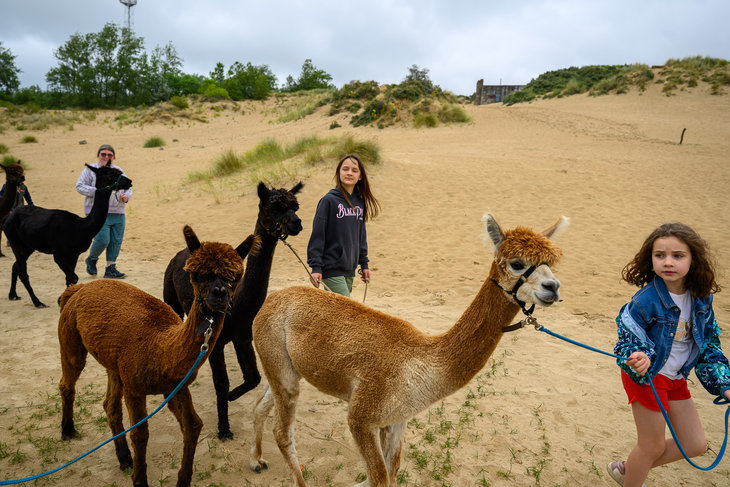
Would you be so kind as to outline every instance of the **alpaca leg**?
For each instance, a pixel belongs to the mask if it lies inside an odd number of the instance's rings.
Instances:
[[[75,393],[75,386],[80,375],[86,364],[87,352],[74,325],[65,321],[63,313],[59,325],[59,336],[61,356],[62,375],[59,384],[59,389],[62,402],[62,440],[69,440],[78,435],[74,425],[73,412]]]
[[[230,383],[227,372],[224,351],[225,345],[220,339],[215,345],[209,356],[208,360],[211,368],[216,397],[218,420],[218,437],[222,442],[233,438],[233,434],[230,429],[228,414],[228,396]]]
[[[265,389],[257,401],[254,408],[254,440],[250,452],[250,468],[257,473],[261,473],[262,469],[268,469],[268,464],[262,457],[262,439],[265,422],[270,412],[274,405],[274,398],[270,388],[267,384]]]
[[[16,288],[19,272],[19,264],[17,260],[12,264],[11,275],[11,285],[8,297],[10,301],[11,300],[17,300],[21,299],[17,293]]]
[[[198,439],[203,425],[202,421],[194,409],[191,395],[188,387],[183,387],[170,401],[168,404],[169,409],[173,412],[180,425],[184,441],[184,450],[178,477],[177,487],[186,487],[190,486],[193,468],[193,461]]]
[[[239,365],[243,375],[244,382],[240,385],[230,391],[228,395],[228,401],[234,401],[246,393],[258,386],[261,380],[261,376],[257,366],[255,352],[251,341],[242,342],[238,341],[234,341],[234,345]]]
[[[134,450],[132,479],[134,487],[148,487],[146,467],[146,450],[149,437],[149,432],[148,423],[145,422],[130,432],[130,437],[133,449]],[[130,395],[128,390],[124,390],[123,396],[125,401],[130,419],[130,424],[133,425],[140,421],[147,415],[146,404],[146,395],[137,396]]]
[[[366,424],[362,424],[357,415],[351,408],[348,417],[348,424],[354,440],[358,447],[360,453],[366,464],[368,480],[358,485],[383,486],[388,486],[389,478],[380,442],[378,437],[379,429],[371,427]]]
[[[108,419],[112,435],[115,436],[124,431],[122,405],[122,385],[121,380],[118,374],[108,371],[108,384],[103,406]],[[116,453],[121,470],[126,471],[131,471],[133,464],[132,457],[125,436],[121,436],[114,440]]]
[[[20,279],[29,295],[35,307],[40,308],[44,308],[48,307],[37,298],[30,284],[27,269],[27,256],[25,260],[18,260],[14,263],[12,272],[13,277],[9,297],[12,300],[20,299],[16,292],[16,278]]]
[[[77,263],[77,255],[76,257],[57,254],[53,254],[54,260],[60,269],[65,274],[66,287],[67,287],[78,282],[78,277],[75,272],[75,268]]]
[[[306,487],[297,457],[294,438],[294,423],[296,411],[296,406],[299,393],[299,383],[294,371],[285,370],[279,371],[278,382],[270,382],[271,391],[275,399],[276,407],[276,419],[273,430],[276,442],[289,468],[297,487]]]
[[[389,476],[390,485],[395,486],[397,480],[396,478],[401,461],[402,447],[405,429],[405,423],[400,423],[380,429],[381,446]]]

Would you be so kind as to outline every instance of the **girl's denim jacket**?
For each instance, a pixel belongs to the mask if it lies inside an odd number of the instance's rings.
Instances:
[[[638,375],[631,367],[625,364],[625,359],[618,359],[617,364],[638,384],[648,384],[648,378],[656,375],[669,357],[679,318],[679,309],[672,299],[663,280],[657,276],[634,295],[629,303],[623,306],[616,320],[618,328],[618,341],[614,348],[614,353],[622,357],[627,357],[635,351],[645,352],[651,361],[651,365],[645,376]],[[719,339],[720,331],[716,321],[712,307],[713,295],[706,298],[692,298],[692,335],[694,339],[689,358],[679,372],[686,378],[692,369],[706,390],[712,395],[722,395],[726,389],[730,388],[730,365],[722,350]]]

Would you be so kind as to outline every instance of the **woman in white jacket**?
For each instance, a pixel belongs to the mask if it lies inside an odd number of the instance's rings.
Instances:
[[[97,275],[96,263],[101,253],[106,250],[106,265],[104,277],[119,279],[126,275],[116,269],[116,260],[120,251],[125,229],[125,208],[132,195],[132,188],[124,190],[114,191],[111,196],[107,218],[100,232],[95,236],[89,251],[89,256],[85,259],[87,272],[91,275]],[[88,215],[93,205],[96,190],[95,185],[96,174],[85,166],[76,183],[76,191],[85,196],[84,207],[85,214]],[[115,151],[111,145],[102,144],[97,151],[98,161],[90,165],[94,167],[106,165],[123,170],[118,166],[114,165]]]

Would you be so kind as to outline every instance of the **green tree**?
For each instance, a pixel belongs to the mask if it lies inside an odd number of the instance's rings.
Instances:
[[[435,91],[440,91],[439,87],[434,85],[428,75],[429,70],[425,68],[423,69],[419,68],[415,63],[409,69],[409,74],[404,78],[403,83],[415,82],[419,84],[426,95],[433,93]]]
[[[209,73],[210,79],[214,81],[221,88],[225,80],[225,68],[223,63],[218,62],[213,70]]]
[[[50,89],[58,94],[63,103],[74,106],[92,107],[144,103],[151,101],[149,92],[144,89],[148,87],[147,79],[151,75],[142,37],[135,37],[129,29],[119,27],[112,23],[107,23],[99,33],[75,34],[62,46],[53,53],[59,63],[45,75]]]
[[[146,64],[146,75],[144,78],[146,86],[145,91],[149,94],[150,102],[155,102],[169,99],[173,96],[197,92],[200,85],[199,80],[190,91],[184,91],[183,84],[182,59],[178,56],[177,51],[172,43],[168,43],[165,47],[157,47],[153,50],[148,62]]]
[[[0,94],[9,95],[17,91],[20,85],[18,75],[21,71],[15,64],[15,57],[9,49],[2,47],[2,42],[0,42]]]
[[[287,77],[286,84],[282,91],[296,91],[317,89],[330,88],[334,88],[332,82],[332,76],[324,71],[314,66],[311,59],[306,59],[302,66],[302,69],[298,79],[295,81],[291,75]]]
[[[77,34],[72,35],[69,40],[55,51],[54,55],[59,62],[58,66],[50,69],[46,76],[46,80],[49,85],[49,90],[62,93],[67,95],[71,104],[76,105],[83,105],[82,100],[88,100],[86,106],[90,106],[91,100],[93,96],[94,72],[92,64],[93,42],[93,34]]]
[[[255,66],[249,62],[245,65],[239,62],[236,62],[229,68],[227,77],[222,86],[226,89],[232,99],[236,100],[249,99],[262,100],[267,98],[275,88],[278,80],[267,65]]]

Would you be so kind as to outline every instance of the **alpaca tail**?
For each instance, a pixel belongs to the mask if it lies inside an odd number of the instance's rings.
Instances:
[[[84,284],[73,284],[65,289],[63,293],[58,297],[58,303],[62,311],[68,301]]]

